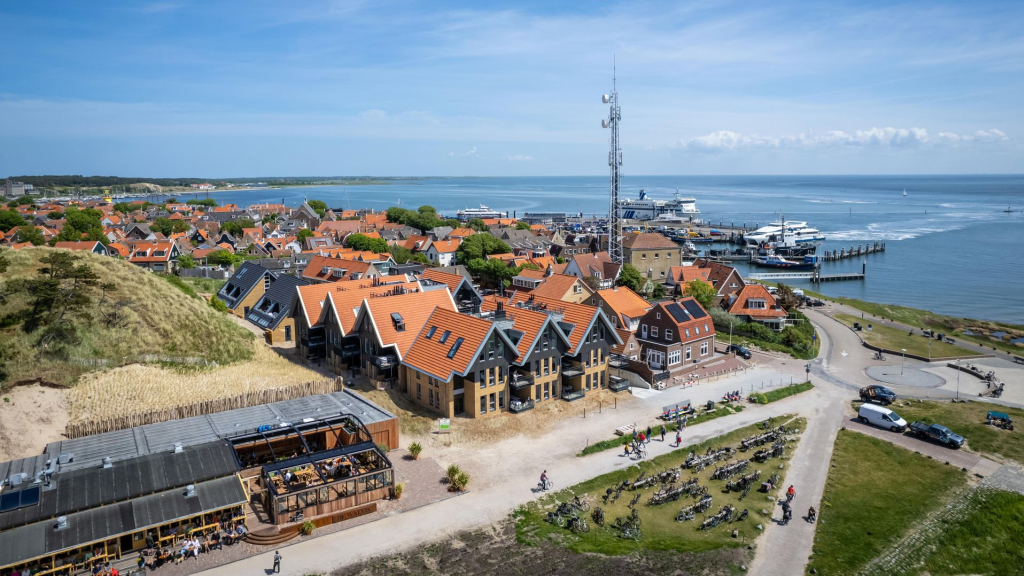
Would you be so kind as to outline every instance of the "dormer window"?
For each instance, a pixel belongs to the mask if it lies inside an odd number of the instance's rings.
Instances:
[[[403,318],[400,313],[395,312],[390,315],[395,330],[400,332],[405,330],[405,326]]]

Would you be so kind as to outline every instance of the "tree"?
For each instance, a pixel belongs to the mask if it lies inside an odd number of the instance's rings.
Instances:
[[[474,218],[468,221],[467,226],[471,229],[476,231],[481,232],[487,231],[487,226],[482,219],[478,218]]]
[[[364,234],[356,233],[349,235],[346,239],[346,244],[351,248],[362,251],[371,251],[375,253],[387,252],[389,247],[386,241],[382,238],[372,238]]]
[[[0,231],[7,232],[16,227],[22,226],[26,224],[25,220],[22,217],[16,210],[10,209],[0,210]]]
[[[593,275],[589,275],[585,277],[584,276],[583,281],[591,290],[595,291],[599,290],[601,280],[597,277]]]
[[[10,262],[8,258],[4,255],[0,253],[0,274],[1,274],[7,271]]]
[[[665,288],[663,284],[659,282],[652,282],[652,285],[649,296],[649,299],[653,300],[657,300],[661,299],[665,297]]]
[[[531,230],[531,226],[529,223],[520,221],[516,223],[515,229],[520,230]]]
[[[35,227],[30,225],[23,225],[18,228],[18,239],[22,242],[29,242],[35,246],[41,246],[46,242],[41,231]]]
[[[35,200],[32,196],[28,195],[24,195],[19,197],[12,201],[15,207],[23,205],[35,206]],[[11,202],[7,205],[10,206]]]
[[[217,207],[218,203],[214,199],[210,198],[204,199],[195,199],[187,200],[185,204],[197,206],[212,207]]]
[[[226,303],[215,296],[211,296],[209,302],[210,306],[216,310],[223,313],[228,313],[228,308]]]
[[[793,291],[792,288],[784,284],[780,283],[777,287],[777,291],[774,296],[777,303],[787,311],[796,309],[800,305],[800,300]]]
[[[243,218],[238,220],[224,222],[221,226],[221,230],[228,233],[237,238],[240,238],[243,234],[243,228],[255,228],[255,223],[250,218]]]
[[[710,310],[714,303],[717,293],[716,289],[711,285],[704,281],[698,279],[694,279],[686,283],[683,287],[683,295],[692,297],[706,310]]]
[[[437,210],[433,206],[427,205],[421,205],[417,210],[417,212],[423,215],[432,215],[437,216]]]
[[[317,200],[309,200],[307,203],[318,215],[321,219],[325,217],[328,206],[325,201]]]
[[[191,254],[183,254],[177,258],[177,263],[178,267],[182,269],[192,269],[196,267],[196,262],[194,258]]]
[[[302,228],[296,235],[297,239],[300,244],[304,244],[306,239],[314,236],[313,231],[307,228]]]
[[[189,225],[183,220],[172,220],[165,217],[161,217],[155,219],[150,225],[151,230],[162,233],[165,236],[169,236],[174,233],[178,233],[187,232]]]
[[[92,301],[86,289],[98,284],[99,277],[88,264],[80,262],[82,256],[62,251],[53,251],[38,260],[45,265],[37,272],[43,277],[26,283],[27,292],[32,298],[24,328],[29,333],[41,330],[37,344],[40,353],[60,354],[67,345],[78,343],[77,330],[73,321],[77,318],[91,320]]]
[[[275,213],[273,214],[262,216],[261,223],[265,224],[270,223],[276,223],[279,215]]]
[[[242,257],[227,250],[221,249],[213,252],[208,255],[207,258],[208,263],[218,266],[235,266],[242,263]]]
[[[627,287],[635,292],[640,293],[644,284],[644,280],[638,269],[631,264],[625,263],[622,267],[617,281],[618,285]]]
[[[442,225],[450,227],[454,229],[461,227],[461,222],[456,219],[450,218],[443,221]]]
[[[61,211],[52,211],[47,214],[48,219],[53,220],[59,220],[63,218],[65,214]]]
[[[93,208],[81,209],[74,207],[68,207],[65,212],[65,224],[56,238],[57,241],[80,241],[84,239],[91,241],[100,241],[105,245],[109,243],[109,239],[104,235],[102,221],[103,213]]]
[[[465,264],[474,259],[483,259],[486,255],[508,253],[512,249],[504,242],[489,234],[475,234],[462,240],[458,252],[458,260],[460,264]]]

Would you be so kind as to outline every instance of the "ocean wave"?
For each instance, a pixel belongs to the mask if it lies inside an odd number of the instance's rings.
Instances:
[[[943,203],[938,205],[941,207],[948,208],[952,208],[957,206],[956,204],[952,203]]]
[[[851,230],[843,230],[823,233],[828,241],[899,241],[912,239],[929,234],[947,232],[962,229],[960,225],[946,226],[921,226],[913,227],[888,224],[868,224],[867,229]]]

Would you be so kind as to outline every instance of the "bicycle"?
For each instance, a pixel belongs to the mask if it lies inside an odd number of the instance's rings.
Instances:
[[[582,533],[586,533],[590,531],[590,528],[585,518],[583,517],[572,517],[569,522],[569,527],[572,532],[577,534]]]
[[[581,511],[585,512],[590,510],[590,504],[584,500],[580,500],[579,496],[574,496],[571,505],[575,508]]]
[[[553,489],[554,485],[553,481],[549,478],[545,481],[539,482],[537,486],[537,491],[548,491]]]
[[[601,507],[596,507],[592,514],[592,518],[595,524],[601,527],[603,527],[605,523],[605,518],[604,513]]]

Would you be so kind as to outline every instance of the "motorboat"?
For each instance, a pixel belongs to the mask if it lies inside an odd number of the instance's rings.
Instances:
[[[819,243],[825,240],[825,236],[817,229],[809,226],[803,221],[786,221],[783,216],[781,221],[766,225],[743,235],[745,242],[749,245],[757,245],[767,242],[772,242],[782,245],[805,243]]]
[[[680,215],[676,215],[675,212],[666,212],[658,215],[654,220],[655,223],[664,224],[669,223],[673,223],[677,224],[689,222],[686,217]]]
[[[771,268],[793,270],[800,270],[813,269],[815,266],[815,256],[806,256],[803,261],[788,260],[770,250],[767,254],[757,257],[752,261],[756,265]]]

